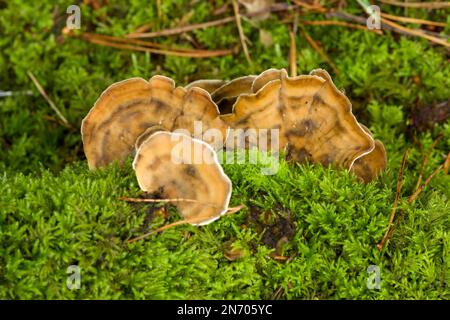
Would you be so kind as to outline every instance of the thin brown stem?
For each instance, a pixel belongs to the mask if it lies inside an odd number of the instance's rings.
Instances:
[[[171,47],[157,43],[144,40],[135,39],[127,38],[123,38],[105,35],[88,33],[85,32],[80,35],[83,38],[89,41],[94,40],[102,40],[108,42],[114,42],[128,44],[135,44],[144,47],[161,49],[170,51],[191,53],[194,52],[198,53],[199,52],[203,52],[207,53],[211,50],[197,50],[199,49],[194,50],[190,49],[182,48]]]
[[[439,27],[445,27],[446,23],[441,22],[437,22],[421,19],[419,19],[407,17],[398,16],[384,13],[381,13],[381,16],[388,19],[395,21],[408,23],[412,23],[417,24],[434,26]]]
[[[449,152],[444,163],[444,167],[443,167],[445,174],[448,174],[450,166],[450,152]]]
[[[120,197],[119,200],[120,200],[128,202],[133,202],[154,203],[163,203],[180,202],[197,203],[202,204],[206,206],[217,207],[214,204],[200,201],[195,199],[174,198],[170,199],[152,199],[138,198]]]
[[[70,126],[69,122],[67,120],[51,99],[49,97],[45,91],[31,71],[27,71],[27,73],[30,78],[42,96],[47,102],[61,120],[65,125]]]
[[[241,20],[239,12],[239,7],[237,1],[238,0],[232,0],[232,3],[235,16],[236,23],[242,48],[247,61],[249,64],[253,64],[249,54],[246,42],[245,34],[244,34],[241,22]]]
[[[393,206],[390,215],[387,229],[381,241],[377,244],[377,248],[380,252],[382,250],[384,246],[390,235],[391,228],[394,220],[397,208],[401,190],[402,188],[403,181],[404,169],[405,168],[408,156],[408,149],[404,152],[397,179],[397,184],[395,196]]]
[[[411,29],[400,25],[385,18],[381,18],[381,21],[385,24],[393,28],[393,30],[397,32],[424,38],[434,43],[442,45],[446,47],[450,47],[450,42],[447,41],[438,37],[427,34],[421,30],[419,29]]]
[[[139,33],[135,32],[131,34],[127,35],[127,37],[132,38],[151,38],[163,36],[169,36],[200,29],[204,29],[210,27],[226,24],[235,20],[235,17],[227,17],[212,21],[196,24],[180,27],[152,32],[146,33]]]
[[[234,207],[228,208],[226,213],[224,214],[233,214],[239,211],[245,207],[245,205],[241,204],[241,205]]]
[[[152,235],[166,230],[179,225],[200,223],[208,220],[213,217],[207,216],[207,217],[203,216],[187,219],[181,220],[161,227],[157,229],[151,231],[145,234],[131,239],[126,242],[128,243],[132,243],[136,241],[144,239]],[[240,205],[235,207],[229,208],[225,214],[231,214],[236,212],[246,206]],[[174,200],[178,200],[183,201],[190,200],[188,199],[163,199],[166,200],[170,200],[170,202]],[[138,200],[154,200],[159,201],[156,199],[136,199]],[[134,198],[120,198],[125,199],[131,200],[137,200]],[[147,202],[154,202],[152,201],[144,201]],[[139,201],[137,202],[143,202]]]
[[[155,37],[176,35],[178,34],[206,28],[211,27],[223,25],[235,21],[235,16],[230,16],[224,18],[206,22],[180,27],[173,28],[157,31],[146,33],[140,33],[136,31],[126,36],[132,38],[151,38]],[[253,13],[241,14],[241,16],[250,17],[259,15],[268,12],[291,11],[299,6],[293,5],[288,5],[281,3],[279,3],[271,7]]]
[[[136,241],[144,239],[152,235],[163,231],[168,229],[179,225],[187,224],[190,222],[187,220],[181,220],[164,226],[157,229],[151,231],[147,233],[142,235],[128,240],[127,243],[132,243]]]
[[[429,157],[437,144],[439,141],[443,136],[441,133],[435,140],[434,140],[427,153],[428,154],[422,155],[422,158],[420,170],[418,180],[417,180],[415,189],[416,191],[419,187],[422,181],[424,170],[428,162],[429,158]],[[420,143],[420,148],[423,154],[422,148]]]
[[[105,46],[121,49],[146,52],[157,54],[173,56],[189,57],[196,58],[216,57],[231,54],[235,51],[233,49],[215,50],[210,50],[208,51],[204,50],[178,51],[162,49],[151,48],[135,45],[119,43],[112,42],[105,40],[97,38],[86,38],[89,42]]]
[[[290,69],[290,73],[291,77],[295,77],[297,76],[297,72],[296,53],[296,47],[295,34],[293,30],[291,30],[289,31],[290,41],[289,61]]]
[[[207,216],[208,217],[203,216],[202,217],[198,217],[187,219],[181,220],[161,227],[157,229],[151,231],[145,234],[131,239],[126,242],[128,243],[132,243],[136,241],[144,239],[154,234],[156,234],[169,229],[176,226],[187,224],[194,224],[203,222],[208,220],[212,218],[213,217]],[[230,208],[228,209],[227,214],[235,213],[244,207],[244,205],[241,205],[236,207]],[[183,201],[187,200],[189,199],[175,199]],[[142,200],[154,200],[152,199],[139,199]],[[168,200],[175,200],[173,199],[165,199]]]
[[[316,11],[322,13],[326,12],[327,10],[327,9],[319,4],[315,5],[312,5],[304,2],[300,0],[292,0],[292,2],[293,2],[299,6],[310,11]]]
[[[385,4],[396,6],[408,8],[418,8],[433,9],[450,8],[450,2],[402,2],[390,0],[381,0],[379,1]]]
[[[380,30],[374,29],[369,29],[365,26],[357,24],[347,22],[343,21],[329,20],[324,20],[314,21],[302,20],[301,23],[305,25],[332,26],[341,26],[355,29],[360,30],[372,32],[381,35],[384,33]]]
[[[430,33],[423,30],[419,30],[411,29],[404,27],[385,18],[381,18],[382,28],[388,30],[392,31],[396,33],[408,36],[417,36],[421,37],[438,44],[448,47],[450,46],[450,43],[443,38],[437,37],[438,36],[427,34]],[[337,18],[360,23],[365,25],[366,18],[355,16],[342,11],[337,11],[335,12],[331,12],[326,14],[327,17],[335,17]]]
[[[420,194],[423,190],[430,182],[433,177],[441,170],[444,168],[444,164],[440,164],[425,181],[420,187],[416,189],[416,190],[408,199],[408,203],[410,204],[415,201],[415,200]]]
[[[328,63],[336,74],[339,74],[339,71],[335,65],[324,50],[321,47],[306,31],[302,26],[300,30],[305,38],[312,48],[316,50],[321,57]]]

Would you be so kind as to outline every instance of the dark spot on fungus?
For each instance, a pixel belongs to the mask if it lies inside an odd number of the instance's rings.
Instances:
[[[286,158],[289,162],[290,161],[302,163],[310,160],[312,156],[305,148],[302,148],[297,150],[295,147],[290,144],[288,144],[286,152]]]
[[[326,154],[321,157],[320,162],[323,166],[327,166],[333,163],[334,162],[333,158],[330,154]]]
[[[192,177],[196,177],[197,176],[197,172],[196,168],[192,165],[187,165],[186,170],[185,168],[185,173],[190,176]]]
[[[148,165],[148,169],[151,170],[156,170],[160,167],[161,163],[161,160],[158,158],[156,158],[152,163]],[[140,154],[137,154],[138,160],[136,161],[139,161],[141,156]]]

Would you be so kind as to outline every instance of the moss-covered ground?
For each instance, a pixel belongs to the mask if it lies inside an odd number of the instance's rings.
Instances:
[[[354,112],[387,147],[388,168],[378,180],[363,185],[347,172],[315,165],[282,162],[276,175],[263,176],[258,165],[227,164],[223,166],[234,184],[231,205],[245,204],[246,208],[203,227],[180,226],[129,245],[125,240],[179,219],[173,207],[129,204],[117,199],[123,196],[141,196],[130,162],[122,167],[115,165],[96,171],[89,171],[83,153],[79,128],[83,118],[103,90],[114,82],[134,76],[148,78],[156,74],[171,76],[180,86],[201,78],[230,78],[289,66],[289,26],[281,15],[273,14],[265,21],[243,20],[244,32],[251,42],[249,49],[253,64],[247,62],[242,52],[222,57],[200,59],[149,54],[105,47],[61,35],[70,1],[0,1],[0,90],[32,91],[33,95],[14,95],[0,100],[0,299],[92,298],[159,299],[240,299],[450,299],[450,177],[441,170],[412,204],[406,198],[413,193],[422,167],[425,179],[442,163],[450,150],[450,122],[433,123],[432,106],[450,98],[450,69],[448,51],[423,39],[395,35],[388,32],[383,35],[336,26],[303,26],[309,35],[318,41],[336,66],[338,73],[308,43],[300,33],[296,36],[298,73],[306,73],[318,66],[329,70],[339,88],[343,88],[353,104]],[[162,1],[158,13],[156,1],[128,1],[110,0],[108,5],[97,9],[81,3],[82,30],[121,37],[149,22],[154,30],[208,21],[232,14],[231,5],[223,15],[212,16],[226,1]],[[235,23],[225,25],[152,40],[168,45],[212,49],[240,47]],[[403,153],[408,148],[409,152],[399,204],[401,216],[390,239],[381,252],[375,248],[386,230],[395,195],[398,172]],[[446,22],[442,32],[450,33],[449,11],[408,9],[407,16]],[[71,125],[65,126],[35,88],[27,74],[28,70],[33,73]],[[78,264],[81,271],[80,290],[67,290],[67,267]],[[377,265],[381,276],[381,289],[369,289],[367,267]],[[382,11],[403,16],[405,9],[382,5]],[[274,43],[264,47],[260,38],[261,30],[270,35]],[[356,4],[348,4],[345,11],[362,16],[362,9]],[[301,14],[304,20],[325,19],[319,13]],[[431,119],[427,128],[415,127],[418,119]]]

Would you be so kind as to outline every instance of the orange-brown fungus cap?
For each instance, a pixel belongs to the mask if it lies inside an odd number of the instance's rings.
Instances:
[[[344,167],[350,170],[355,160],[373,150],[374,142],[371,136],[359,125],[351,111],[351,103],[343,93],[336,88],[327,72],[321,69],[312,71],[310,75],[303,75],[296,77],[289,78],[285,70],[276,70],[272,69],[263,73],[254,81],[253,88],[259,90],[253,94],[241,95],[237,100],[234,106],[232,115],[221,116],[223,120],[233,128],[252,129],[280,129],[280,148],[287,148],[288,155],[291,159],[301,162],[306,160],[326,165],[331,164]]]
[[[260,74],[260,75],[256,77],[252,85],[252,92],[255,93],[258,91],[265,85],[269,82],[273,80],[280,79],[281,77],[282,70],[276,69],[268,69]]]
[[[256,76],[249,75],[251,76],[247,76],[234,79],[226,83],[211,93],[211,96],[214,102],[217,104],[221,114],[231,113],[232,107],[236,101],[237,97],[243,94],[247,94],[252,92],[252,86],[254,79],[255,81]]]
[[[351,169],[351,172],[355,173],[358,177],[366,183],[370,182],[378,176],[385,168],[387,164],[387,155],[384,146],[380,140],[375,140],[375,148],[369,153],[357,159]],[[367,127],[362,124],[360,124],[363,129],[372,136],[371,132]]]
[[[133,166],[141,189],[150,193],[158,192],[168,199],[184,199],[194,200],[194,202],[178,201],[174,203],[184,218],[190,223],[196,225],[202,225],[214,221],[227,211],[232,187],[230,179],[225,175],[218,161],[215,151],[205,142],[180,133],[162,132],[156,132],[146,139],[140,146],[134,159]]]
[[[209,93],[211,94],[214,91],[227,83],[228,82],[224,80],[212,79],[202,79],[193,82],[184,87],[188,90],[193,87],[197,87],[203,89]]]
[[[355,173],[362,180],[367,183],[371,181],[377,177],[385,168],[387,163],[387,157],[386,152],[384,146],[380,140],[375,140],[375,146],[374,150],[367,154],[357,159],[351,169],[351,172]]]
[[[198,88],[185,89],[181,87],[176,88],[173,80],[163,76],[154,76],[148,81],[141,78],[133,78],[113,84],[104,91],[83,121],[81,129],[84,149],[90,169],[106,165],[115,160],[123,162],[134,149],[136,140],[148,127],[159,126],[166,130],[185,129],[192,133],[194,132],[194,121],[202,121],[204,131],[213,125],[226,136],[226,125],[219,119],[217,106],[213,103],[209,95],[205,90]],[[189,116],[191,110],[195,111]]]

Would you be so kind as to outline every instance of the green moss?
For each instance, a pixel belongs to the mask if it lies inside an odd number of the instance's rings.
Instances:
[[[448,298],[450,224],[448,203],[450,178],[444,175],[437,176],[418,202],[412,206],[403,205],[407,215],[387,248],[381,254],[375,246],[385,231],[392,201],[395,173],[389,169],[379,181],[364,185],[347,173],[317,166],[288,164],[283,161],[276,175],[264,176],[257,165],[225,164],[225,170],[234,183],[232,205],[244,204],[248,207],[233,215],[228,215],[205,227],[181,226],[132,244],[126,244],[126,239],[142,234],[151,229],[178,219],[172,209],[169,219],[155,218],[148,224],[149,206],[133,206],[117,199],[122,196],[136,196],[140,192],[129,163],[123,168],[115,166],[90,173],[84,163],[69,166],[56,176],[44,170],[39,178],[16,174],[4,174],[0,182],[0,224],[2,228],[0,234],[0,298],[222,298],[239,299],[270,298],[279,287],[284,288],[284,298]],[[270,257],[275,249],[262,241],[266,230],[256,228],[249,209],[256,211],[256,219],[280,220],[280,215],[289,215],[295,229],[279,253],[293,258],[288,262],[279,262]],[[65,286],[67,267],[73,263],[81,267],[82,285],[80,290],[69,291]],[[368,265],[377,265],[381,270],[381,291],[366,289]],[[225,256],[229,241],[242,253],[236,261],[228,261]],[[409,175],[405,184],[408,192],[415,177]],[[283,237],[283,232],[274,235],[275,242]]]
[[[431,154],[424,172],[425,178],[442,162],[450,147],[450,122],[445,123],[413,139],[407,128],[408,115],[416,105],[430,104],[449,99],[450,69],[444,49],[417,38],[398,37],[388,33],[382,36],[341,27],[304,26],[308,33],[321,44],[340,72],[332,77],[351,99],[355,113],[385,145],[388,153],[388,168],[379,180],[366,185],[359,183],[348,173],[318,166],[282,163],[276,176],[263,176],[258,165],[224,165],[233,183],[232,205],[245,204],[247,208],[204,227],[181,226],[131,245],[125,244],[125,240],[177,219],[173,208],[170,217],[149,219],[150,206],[135,206],[119,201],[118,196],[139,196],[139,190],[129,162],[123,169],[115,166],[95,172],[88,171],[84,159],[79,129],[81,121],[103,90],[112,83],[133,76],[148,78],[155,74],[163,74],[174,78],[179,86],[200,78],[231,78],[272,68],[287,68],[289,47],[288,25],[275,15],[259,23],[243,19],[243,25],[253,63],[249,66],[242,52],[229,56],[206,59],[161,56],[97,46],[78,39],[61,37],[68,1],[44,1],[28,3],[18,0],[0,1],[0,89],[14,91],[33,90],[33,96],[21,95],[0,99],[0,173],[0,234],[0,298],[233,298],[349,298],[364,299],[419,298],[450,298],[450,177],[439,173],[411,206],[403,199],[399,205],[404,214],[386,248],[381,253],[374,247],[384,234],[395,193],[397,174],[403,151],[410,147],[410,152],[401,199],[413,192],[419,174],[422,155],[417,140],[426,154],[438,134],[444,135]],[[121,36],[151,22],[153,31],[178,26],[180,22],[195,23],[213,20],[211,2],[162,1],[160,17],[154,2],[109,0],[109,5],[98,10],[82,5],[82,31]],[[235,23],[190,32],[198,48],[219,49],[240,46]],[[320,66],[330,71],[330,67],[300,35],[297,39],[298,72],[305,73]],[[39,94],[28,77],[26,72],[31,70],[71,125],[70,129],[61,125],[53,111]],[[81,289],[72,291],[66,288],[67,267],[74,264],[81,268]],[[368,265],[377,265],[381,271],[381,290],[369,290],[366,285]],[[409,10],[408,15],[431,20],[450,22],[445,11]],[[191,41],[182,35],[152,39],[167,45],[192,47]],[[273,46],[265,47],[261,43],[259,29],[263,29],[273,37]],[[383,12],[402,15],[403,10],[383,5]],[[352,3],[346,10],[362,16],[361,7]],[[236,260],[225,258],[230,249],[239,253]],[[274,254],[291,258],[287,263],[273,259]],[[307,14],[301,19],[318,20],[319,15]],[[226,1],[216,1],[217,8]]]

